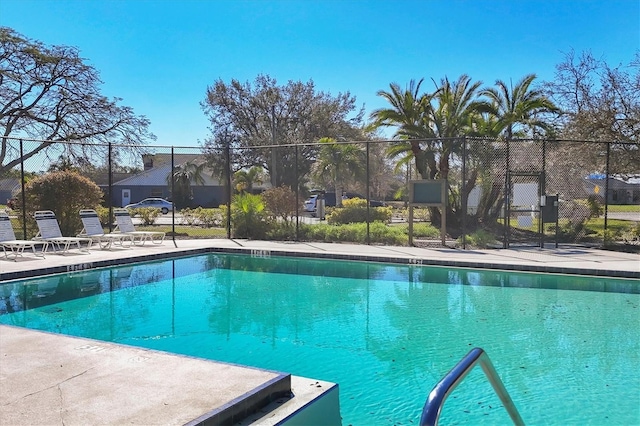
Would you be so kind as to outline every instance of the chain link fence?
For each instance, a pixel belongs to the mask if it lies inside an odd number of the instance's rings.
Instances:
[[[113,210],[126,207],[140,229],[165,231],[169,238],[242,238],[303,241],[355,242],[366,244],[408,245],[409,181],[424,178],[446,178],[448,187],[446,245],[464,248],[531,246],[574,244],[594,246],[631,245],[637,242],[640,198],[640,169],[637,144],[543,140],[498,140],[458,138],[447,140],[393,141],[276,144],[250,148],[237,146],[232,141],[217,148],[165,146],[130,147],[4,138],[0,174],[0,204],[7,204],[17,238],[32,238],[38,232],[32,217],[36,210],[54,210],[65,232],[74,235],[82,230],[77,212],[83,208],[96,208],[107,232],[114,230]],[[420,246],[441,246],[439,227],[443,210],[432,207],[416,207],[413,216],[413,244]],[[75,172],[100,189],[100,200],[88,198],[89,190],[67,184],[60,192],[49,184],[33,186],[55,172],[68,173]],[[415,167],[415,146],[433,162],[430,174]]]

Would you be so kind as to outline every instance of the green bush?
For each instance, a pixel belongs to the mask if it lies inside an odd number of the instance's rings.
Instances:
[[[180,224],[189,226],[193,226],[196,225],[197,221],[195,213],[195,210],[194,210],[190,208],[185,208],[181,210],[182,216],[180,220]]]
[[[102,190],[91,180],[73,171],[67,170],[49,173],[35,178],[25,184],[26,213],[30,217],[36,210],[50,210],[55,213],[63,235],[70,236],[75,235],[82,230],[82,224],[79,214],[80,209],[97,209],[100,205],[103,195]],[[22,197],[20,193],[16,195],[18,211],[24,208],[21,204]]]
[[[366,243],[366,223],[355,223],[351,224],[336,225],[322,224],[316,225],[300,224],[300,234],[302,239],[310,241],[337,242],[341,242]],[[374,222],[369,224],[370,242],[373,244],[398,245],[405,245],[407,242],[407,237],[402,227],[391,227],[381,222]]]
[[[207,228],[218,227],[222,227],[226,221],[226,217],[224,211],[227,209],[215,208],[208,208],[198,207],[194,209],[185,208],[181,211],[182,215],[181,223],[185,225],[194,226],[199,226]]]
[[[431,239],[436,238],[440,238],[441,233],[440,229],[435,227],[429,223],[414,223],[413,228],[413,233],[414,237],[421,238],[429,238]],[[408,236],[408,224],[404,226],[405,231]]]
[[[465,240],[461,237],[457,239],[458,244],[462,245],[463,241],[467,243],[465,245],[477,248],[488,248],[495,245],[499,243],[491,232],[481,229],[471,234],[465,236]]]
[[[406,245],[408,241],[407,235],[400,229],[396,227],[392,227],[380,222],[375,222],[370,225],[370,241],[373,243],[380,243],[388,245]]]
[[[97,206],[95,210],[98,215],[100,222],[103,227],[109,226],[110,222],[109,213],[109,208],[102,206]]]
[[[265,206],[261,196],[247,193],[243,193],[235,196],[231,205],[231,212],[233,235],[237,238],[244,238],[261,239],[265,237],[268,229],[268,224],[266,220]]]
[[[342,224],[367,222],[367,201],[359,198],[353,198],[351,199],[343,200],[343,207],[333,209],[326,217],[327,223],[332,224]],[[390,223],[393,211],[392,207],[375,207],[369,209],[370,218],[370,222],[379,222]]]
[[[588,218],[592,218],[601,216],[604,212],[604,208],[596,195],[590,195],[587,199],[587,205],[589,209],[589,214]]]
[[[608,229],[603,231],[603,240],[604,246],[607,246],[615,244],[618,241],[623,239],[622,235],[623,235],[621,231],[616,229]]]
[[[280,187],[272,188],[267,190],[261,194],[267,213],[272,221],[280,220],[286,223],[291,223],[294,216],[295,218],[296,209],[299,205],[294,191],[285,185]]]
[[[621,237],[624,242],[631,244],[640,243],[640,222],[637,222],[635,225],[624,230]]]
[[[136,217],[140,218],[143,226],[147,226],[155,224],[156,219],[162,214],[160,209],[154,208],[135,208],[130,210],[131,217]]]
[[[270,240],[290,241],[296,239],[296,228],[289,223],[280,221],[273,221],[268,228],[267,234],[267,238]]]

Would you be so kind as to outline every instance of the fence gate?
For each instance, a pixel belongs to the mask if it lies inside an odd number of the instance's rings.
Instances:
[[[543,193],[543,172],[514,172],[510,171],[507,175],[508,187],[506,192],[507,198],[505,205],[505,226],[506,234],[505,239],[507,248],[512,245],[525,246],[539,246],[542,238],[542,224],[540,220],[540,197]]]

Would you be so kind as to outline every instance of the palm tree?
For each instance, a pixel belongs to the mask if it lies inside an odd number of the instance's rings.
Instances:
[[[525,137],[537,130],[541,130],[547,134],[552,134],[555,129],[544,119],[545,115],[559,113],[559,108],[545,96],[542,90],[531,87],[536,77],[535,73],[524,76],[515,86],[500,80],[496,80],[495,87],[484,88],[480,93],[490,101],[484,103],[484,110],[487,114],[483,123],[486,131],[491,133],[484,136],[496,136],[504,138],[507,142],[506,157],[509,162],[509,141],[516,137]],[[483,181],[484,187],[477,213],[480,220],[487,221],[497,217],[504,198],[498,196],[502,184],[498,184],[493,176],[486,176]]]
[[[358,178],[361,174],[364,157],[362,149],[358,146],[354,144],[345,144],[337,143],[333,138],[323,138],[318,141],[323,145],[321,145],[316,166],[315,174],[319,177],[329,177],[330,185],[334,188],[336,196],[336,205],[340,206],[345,182],[352,178]]]
[[[531,86],[536,77],[535,73],[523,77],[515,86],[507,85],[503,80],[497,80],[495,84],[497,87],[491,87],[483,89],[480,94],[487,97],[490,101],[486,106],[489,112],[497,118],[503,130],[503,136],[510,141],[514,136],[525,136],[525,132],[539,129],[549,133],[553,132],[552,126],[542,119],[543,114],[558,113],[559,109],[552,101],[548,99],[540,89],[535,89]]]
[[[192,161],[188,161],[180,165],[174,167],[173,173],[168,176],[167,179],[169,185],[173,184],[173,189],[172,194],[173,200],[177,208],[181,208],[188,207],[192,197],[191,184],[204,185],[205,181],[203,175],[205,164],[197,164]]]
[[[433,95],[427,94],[420,94],[422,79],[417,82],[411,79],[407,88],[403,91],[397,83],[391,83],[389,92],[381,90],[376,94],[388,101],[391,107],[374,110],[369,117],[373,120],[372,128],[389,127],[396,127],[393,137],[399,141],[394,143],[389,148],[388,153],[391,157],[403,156],[409,151],[415,159],[416,169],[423,179],[433,178],[429,173],[429,164],[433,165],[435,161],[432,151],[422,149],[420,139],[429,139],[434,137],[429,121],[431,106],[430,102]]]
[[[459,151],[461,147],[461,137],[471,132],[473,128],[474,121],[485,107],[483,103],[477,100],[478,90],[482,83],[478,82],[473,83],[468,75],[461,75],[457,81],[452,83],[445,77],[440,83],[433,100],[437,104],[431,108],[431,120],[434,136],[440,140],[440,152],[437,172],[440,178],[448,179],[450,157],[455,152]]]
[[[410,151],[415,159],[416,169],[423,179],[448,179],[451,155],[461,149],[462,143],[461,137],[472,130],[474,121],[485,108],[483,103],[477,100],[480,82],[473,83],[468,75],[463,75],[453,83],[447,78],[443,79],[432,94],[419,94],[421,79],[417,84],[412,79],[406,91],[402,92],[396,83],[391,84],[391,92],[379,91],[378,95],[382,96],[391,104],[391,108],[375,110],[371,116],[376,127],[387,126],[396,126],[397,130],[394,136],[400,140],[389,147],[389,155],[406,159],[406,154]],[[431,211],[432,222],[436,224],[440,222],[440,212],[434,207]],[[452,211],[456,212],[458,205],[454,205]]]
[[[254,184],[262,184],[262,168],[258,166],[254,166],[247,170],[244,169],[236,171],[233,176],[234,176],[234,185],[237,191],[241,193],[244,192],[251,192]]]
[[[451,153],[461,145],[451,138],[460,138],[472,129],[473,119],[486,108],[484,104],[476,100],[481,82],[473,83],[468,75],[463,75],[453,83],[446,78],[442,80],[432,94],[419,94],[422,79],[417,83],[412,79],[404,93],[396,83],[390,84],[391,92],[379,91],[378,95],[384,98],[391,104],[391,108],[375,110],[371,115],[374,127],[396,126],[397,130],[393,138],[401,139],[390,147],[389,154],[395,156],[411,151],[416,161],[416,169],[423,179],[447,178],[449,170],[449,161]]]

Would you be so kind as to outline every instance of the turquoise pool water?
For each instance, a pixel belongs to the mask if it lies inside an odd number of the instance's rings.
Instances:
[[[339,383],[343,425],[417,424],[428,392],[473,346],[486,349],[526,424],[640,424],[640,281],[327,260],[212,254],[200,256],[12,282],[0,286],[0,323],[15,325],[277,370]],[[446,401],[440,424],[508,424],[510,420],[479,368],[475,369]]]

